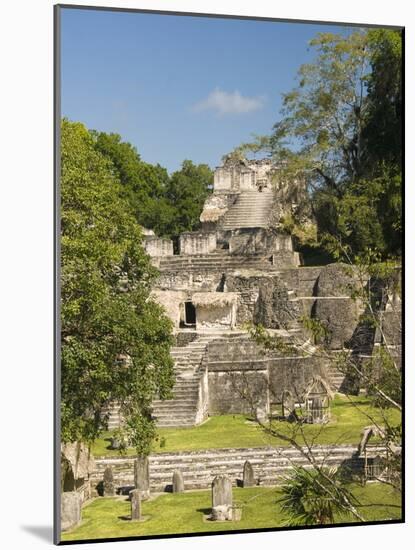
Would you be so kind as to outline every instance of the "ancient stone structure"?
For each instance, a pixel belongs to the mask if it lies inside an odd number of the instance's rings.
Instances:
[[[139,490],[141,495],[141,499],[144,500],[148,499],[150,495],[150,488],[149,465],[149,460],[147,456],[140,456],[135,459],[134,464],[134,482],[135,488]]]
[[[115,496],[116,492],[114,483],[112,466],[108,465],[105,470],[104,472],[103,481],[103,496]]]
[[[61,494],[61,530],[64,531],[71,529],[75,527],[80,523],[81,519],[81,511],[82,497],[78,492],[74,491],[66,492]]]
[[[155,453],[149,456],[150,482],[150,488],[152,492],[171,492],[172,476],[172,471],[179,468],[186,482],[185,490],[211,489],[213,480],[218,472],[222,471],[226,464],[226,473],[231,481],[233,486],[237,486],[246,461],[250,462],[254,470],[255,484],[259,486],[274,486],[280,483],[287,476],[294,465],[305,467],[309,464],[306,457],[298,450],[288,446],[282,447],[272,447],[268,445],[263,447],[247,448],[212,449],[193,451]],[[97,486],[103,477],[103,473],[107,465],[112,464],[115,485],[127,493],[134,484],[134,456],[96,457],[96,468],[92,476],[91,483],[93,487]],[[340,445],[313,445],[313,453],[317,461],[322,462],[329,468],[339,467],[346,463],[350,465],[358,471],[362,466],[361,460],[355,460],[358,454],[357,445]],[[373,452],[380,454],[385,452],[384,444],[374,445]]]
[[[141,492],[139,489],[135,489],[129,492],[129,494],[131,506],[131,519],[132,521],[136,521],[141,519]]]
[[[87,445],[78,442],[61,444],[61,489],[64,493],[76,491],[80,497],[82,503],[90,497],[90,489],[89,478],[91,473],[94,469],[94,460]]]
[[[251,463],[247,460],[244,464],[243,471],[243,487],[251,487],[255,485],[255,481],[253,468]]]
[[[224,475],[217,475],[212,482],[212,506],[211,519],[215,521],[219,521],[232,520],[232,483],[228,476]]]
[[[184,491],[184,481],[182,472],[178,470],[173,471],[172,484],[172,492],[175,493],[180,493]]]
[[[277,178],[279,167],[267,159],[253,161],[229,156],[215,172],[213,192],[206,200],[201,216],[201,231],[180,235],[179,254],[173,254],[172,245],[162,247],[153,233],[146,231],[146,247],[160,273],[152,297],[164,307],[174,324],[176,344],[170,351],[175,363],[176,380],[172,400],[153,400],[153,416],[160,427],[198,425],[211,415],[229,413],[258,413],[264,419],[273,414],[292,419],[298,407],[304,408],[312,421],[327,420],[326,407],[332,393],[350,383],[328,358],[317,357],[314,336],[305,330],[301,320],[304,316],[319,320],[325,331],[321,337],[334,354],[343,349],[352,349],[354,360],[361,362],[371,357],[374,346],[387,342],[400,361],[400,333],[393,319],[401,307],[396,292],[381,299],[381,329],[374,330],[360,321],[364,312],[360,302],[351,298],[354,272],[342,264],[308,267],[302,266],[300,255],[295,250],[292,236],[282,230],[280,220],[285,213],[295,213],[306,200],[303,183],[285,185]],[[276,350],[267,353],[253,341],[246,329],[247,323],[260,324],[291,349],[290,353]],[[117,427],[117,411],[113,407],[108,427]]]

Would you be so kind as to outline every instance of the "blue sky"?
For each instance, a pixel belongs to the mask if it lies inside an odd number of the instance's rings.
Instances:
[[[173,16],[120,12],[68,9],[62,9],[62,115],[83,122],[87,127],[108,132],[115,132],[136,146],[143,160],[165,166],[170,172],[178,169],[185,158],[198,163],[206,163],[213,167],[219,164],[221,157],[242,142],[249,141],[252,134],[267,134],[278,117],[282,94],[294,86],[298,66],[313,59],[314,53],[308,50],[308,41],[319,32],[347,32],[346,28],[330,26],[262,21]]]

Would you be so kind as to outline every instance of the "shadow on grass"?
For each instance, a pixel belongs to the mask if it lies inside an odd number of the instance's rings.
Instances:
[[[118,519],[124,521],[131,523],[141,523],[149,520],[152,516],[149,515],[141,516],[141,518],[137,520],[132,520],[130,515],[121,515],[123,516],[118,516]]]
[[[205,515],[210,515],[211,513],[211,508],[200,508],[195,510],[198,512],[200,512]]]
[[[368,406],[368,400],[366,399],[355,399],[351,402],[347,400],[337,401],[336,401],[333,406],[334,410],[339,408],[346,407],[350,408],[350,407],[355,405],[358,406]]]

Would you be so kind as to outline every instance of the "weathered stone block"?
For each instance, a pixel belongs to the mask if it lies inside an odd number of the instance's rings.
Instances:
[[[243,473],[243,487],[251,487],[255,485],[255,480],[254,475],[253,468],[250,462],[248,460],[244,462]]]
[[[141,519],[141,492],[138,488],[134,490],[130,491],[129,496],[130,496],[131,510],[131,519],[132,521],[136,521]]]
[[[114,481],[113,476],[113,471],[111,466],[107,466],[105,469],[104,473],[103,486],[103,496],[114,496],[116,493]]]
[[[212,508],[219,506],[232,506],[232,485],[231,481],[228,476],[222,474],[215,477],[212,483]]]
[[[172,492],[175,493],[180,493],[184,491],[184,481],[182,472],[178,470],[173,471],[172,486]]]
[[[150,495],[150,488],[149,465],[149,461],[147,456],[141,456],[136,459],[134,463],[134,482],[135,488],[140,491],[142,500],[148,499]]]
[[[61,530],[64,531],[71,529],[77,526],[81,521],[81,496],[77,492],[74,491],[70,492],[65,492],[61,494]]]
[[[161,238],[150,236],[151,237],[146,237],[143,244],[146,251],[149,256],[154,257],[173,256],[173,242],[169,239]]]
[[[214,521],[232,521],[233,517],[232,511],[232,507],[227,505],[218,505],[220,506],[213,507],[211,513],[211,519]]]
[[[179,240],[180,252],[181,255],[193,255],[208,254],[215,251],[216,247],[216,232],[190,232],[188,233],[182,233]]]

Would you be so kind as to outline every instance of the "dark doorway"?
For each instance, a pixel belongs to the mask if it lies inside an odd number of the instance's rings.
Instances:
[[[185,302],[185,325],[188,326],[196,326],[196,311],[195,306],[191,303],[193,302]]]

